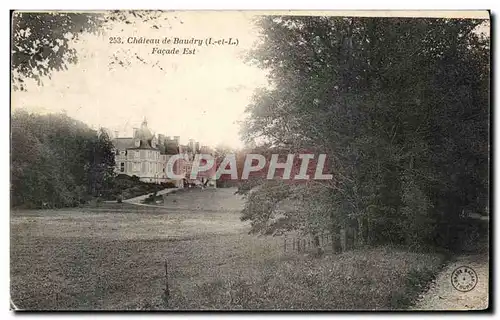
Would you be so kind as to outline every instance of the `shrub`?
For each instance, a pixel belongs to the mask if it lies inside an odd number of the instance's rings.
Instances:
[[[133,195],[130,191],[126,190],[125,191],[124,190],[122,194],[123,198],[124,199],[128,199],[132,198],[132,194]]]
[[[165,183],[161,183],[161,187],[164,188],[176,188],[176,185],[172,182],[163,182]]]

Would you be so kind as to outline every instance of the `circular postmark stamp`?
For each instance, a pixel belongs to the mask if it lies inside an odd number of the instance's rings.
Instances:
[[[471,267],[465,266],[460,266],[454,270],[451,276],[451,282],[454,288],[459,291],[463,292],[467,292],[473,290],[477,283],[478,279],[476,272]]]

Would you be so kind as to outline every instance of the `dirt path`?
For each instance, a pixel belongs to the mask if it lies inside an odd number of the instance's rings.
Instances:
[[[145,199],[150,195],[154,193],[153,192],[149,192],[149,193],[129,199],[123,200],[123,202],[135,204],[140,204],[141,201]],[[179,188],[166,188],[168,189],[164,189],[157,192],[156,195],[161,195],[170,193],[179,190]]]
[[[458,257],[443,269],[433,282],[429,290],[421,296],[419,300],[412,309],[415,310],[482,310],[488,308],[488,287],[489,263],[487,255],[471,255]],[[469,267],[475,271],[477,275],[477,283],[473,289],[467,292],[462,292],[454,288],[451,281],[452,273],[461,266],[465,266]]]

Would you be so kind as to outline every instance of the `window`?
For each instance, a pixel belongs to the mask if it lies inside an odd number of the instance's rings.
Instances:
[[[139,158],[139,151],[135,151],[135,158]]]
[[[140,163],[138,162],[134,162],[133,165],[133,171],[140,171]]]
[[[125,164],[126,163],[122,162],[120,164],[120,172],[124,172],[125,170]]]

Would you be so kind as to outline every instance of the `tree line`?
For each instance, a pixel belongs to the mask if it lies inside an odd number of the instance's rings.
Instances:
[[[252,103],[246,109],[248,117],[243,126],[242,135],[248,143],[264,142],[268,147],[293,151],[305,148],[328,154],[333,179],[330,183],[316,182],[298,186],[278,181],[263,182],[252,192],[246,183],[239,189],[248,196],[242,219],[251,221],[253,232],[270,233],[297,230],[313,235],[328,232],[337,235],[344,229],[354,230],[358,245],[390,243],[412,246],[458,246],[465,240],[459,226],[470,211],[488,216],[489,161],[489,38],[480,33],[486,26],[483,20],[456,19],[378,18],[275,16],[260,18],[258,24],[262,35],[260,44],[248,55],[248,61],[268,71],[271,88],[257,90]],[[287,201],[300,203],[300,210],[280,210],[280,205]]]
[[[32,208],[47,207],[60,207],[75,206],[86,202],[95,197],[99,197],[112,187],[115,163],[111,140],[105,130],[93,130],[83,123],[69,117],[64,114],[54,114],[42,115],[20,111],[12,113],[11,122],[11,206]]]

